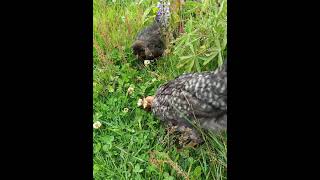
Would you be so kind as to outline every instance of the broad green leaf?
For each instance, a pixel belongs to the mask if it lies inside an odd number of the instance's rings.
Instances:
[[[227,43],[227,34],[225,31],[222,43],[222,47],[221,47],[223,51],[226,47]]]
[[[114,140],[114,136],[107,136],[109,135],[102,137],[102,141],[107,144],[111,144]]]
[[[202,45],[201,47],[200,45],[200,49],[206,49],[206,45]]]
[[[191,59],[191,61],[186,67],[187,71],[189,71],[190,72],[194,66],[195,62],[194,59]]]
[[[144,13],[142,17],[142,21],[145,22],[145,20],[149,14],[153,7],[151,6],[147,8],[144,12]]]
[[[196,178],[199,178],[201,175],[201,168],[202,170],[201,166],[197,166],[193,172],[193,176]]]
[[[219,16],[221,13],[225,8],[225,1],[222,1],[220,4],[220,6],[218,14]]]
[[[201,72],[200,64],[199,63],[198,59],[195,59],[195,63],[197,71],[200,72]]]
[[[101,143],[97,143],[94,147],[96,147],[94,149],[94,153],[98,153],[100,151],[101,147]]]
[[[112,147],[112,145],[110,144],[107,144],[103,145],[102,149],[106,152],[108,152]]]
[[[139,173],[143,171],[143,169],[140,169],[140,164],[136,164],[133,170],[133,172]]]
[[[155,14],[158,12],[159,8],[157,7],[153,7],[152,9],[152,13]]]
[[[189,46],[193,54],[195,54],[194,48],[192,43],[188,43]]]
[[[190,20],[186,23],[186,31],[187,33],[191,33],[192,32],[193,22],[192,24],[193,20],[191,16]]]
[[[93,169],[95,172],[99,171],[101,168],[98,166],[100,165],[94,164]]]
[[[176,66],[178,67],[176,68],[180,68],[186,65],[186,64],[190,64],[192,60],[193,59],[189,59],[185,61],[184,61]]]
[[[185,60],[190,58],[194,56],[195,55],[190,55],[188,56],[184,56],[178,58],[181,60]]]
[[[145,0],[141,0],[138,2],[138,6],[139,5]]]
[[[168,177],[169,177],[169,173],[168,172],[164,172],[163,175],[165,178]]]
[[[143,21],[143,25],[144,24],[150,20],[150,19],[154,19],[155,17],[155,15],[153,15],[148,17]]]
[[[185,45],[185,43],[187,39],[187,37],[185,36],[182,37],[178,39],[180,41],[175,48],[175,51],[179,51],[183,49],[181,48],[184,43]]]
[[[220,51],[218,57],[218,64],[220,67],[223,63],[222,55]]]
[[[205,66],[206,65],[211,61],[218,55],[219,51],[214,51],[209,54],[211,56],[207,57],[200,57],[200,59],[204,60],[203,65]]]
[[[107,88],[110,93],[114,92],[114,90],[113,86],[109,85],[108,84],[108,88]]]

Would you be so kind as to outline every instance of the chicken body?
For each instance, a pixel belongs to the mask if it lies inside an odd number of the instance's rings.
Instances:
[[[162,37],[159,23],[155,21],[152,25],[148,27],[143,30],[138,34],[136,39],[132,46],[133,52],[136,55],[138,59],[143,60],[153,60],[159,57],[163,54],[165,47],[164,41]]]
[[[157,92],[152,103],[151,109],[154,115],[161,120],[169,123],[177,127],[178,131],[184,131],[187,127],[193,129],[189,135],[191,140],[197,143],[203,142],[202,141],[197,131],[192,124],[197,123],[202,128],[214,131],[227,130],[227,65],[226,61],[222,67],[213,72],[190,73],[182,75],[160,87]]]

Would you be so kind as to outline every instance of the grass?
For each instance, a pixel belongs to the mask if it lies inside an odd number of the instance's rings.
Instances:
[[[94,166],[94,179],[208,179],[226,179],[227,167],[227,155],[226,134],[219,134],[205,133],[206,143],[196,149],[188,148],[180,150],[172,143],[172,137],[166,133],[165,128],[152,114],[137,107],[138,99],[144,96],[153,95],[160,85],[187,71],[196,71],[213,70],[226,51],[224,47],[226,34],[226,25],[220,26],[225,17],[220,17],[221,12],[217,6],[215,0],[205,0],[205,4],[191,3],[187,12],[179,14],[178,18],[184,21],[187,27],[186,32],[178,37],[174,45],[170,46],[171,53],[161,58],[157,64],[144,68],[140,68],[139,64],[132,54],[130,47],[138,31],[149,23],[147,10],[158,1],[155,0],[94,0],[94,80],[93,106],[94,110],[93,122],[100,121],[103,125],[98,129],[94,129],[93,140],[94,152],[93,156]],[[193,55],[176,48],[178,44],[180,48],[190,47],[190,42],[195,38],[207,38],[211,41],[205,41],[206,51],[198,51],[205,44],[193,43],[192,48],[196,50]],[[201,29],[200,22],[208,22],[211,34]],[[181,64],[184,56],[193,56],[187,63]],[[193,14],[200,8],[191,8],[200,6],[204,13]],[[129,87],[134,87],[134,92],[130,94],[126,93]],[[196,58],[201,55],[206,59]],[[128,112],[123,110],[128,107]]]

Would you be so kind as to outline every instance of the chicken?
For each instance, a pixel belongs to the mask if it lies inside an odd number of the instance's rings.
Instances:
[[[219,68],[215,71],[210,72],[192,73],[184,74],[165,84],[158,89],[154,98],[152,98],[151,110],[153,114],[161,120],[170,124],[176,128],[178,132],[187,133],[190,142],[197,144],[203,142],[202,138],[199,136],[199,132],[193,125],[194,123],[198,124],[201,128],[214,131],[215,132],[227,129],[227,62],[225,61],[222,67]]]
[[[156,20],[152,25],[148,27],[143,30],[138,34],[136,39],[132,46],[133,52],[137,57],[138,59],[143,60],[152,60],[156,59],[162,55],[164,51],[165,47],[164,41],[162,36],[159,23]]]

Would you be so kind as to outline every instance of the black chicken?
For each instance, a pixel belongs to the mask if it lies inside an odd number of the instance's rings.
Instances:
[[[182,75],[160,87],[152,100],[151,107],[153,114],[161,120],[173,125],[179,133],[189,130],[188,139],[196,145],[202,142],[202,137],[201,139],[198,132],[193,125],[197,121],[201,128],[202,128],[214,131],[227,130],[227,62],[225,61],[222,67],[218,68],[216,71],[212,72],[190,73]]]
[[[159,23],[156,20],[152,25],[148,27],[143,30],[138,34],[136,39],[132,46],[133,52],[137,57],[138,59],[143,60],[152,60],[156,59],[162,55],[164,51],[165,47],[164,41],[162,36]]]

